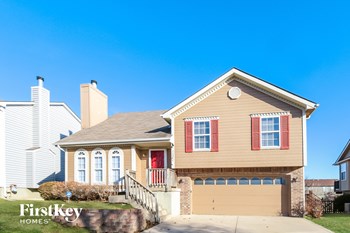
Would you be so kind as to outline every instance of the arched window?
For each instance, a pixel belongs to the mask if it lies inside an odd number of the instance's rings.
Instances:
[[[227,185],[237,185],[237,179],[235,178],[231,178],[227,179]]]
[[[89,183],[89,158],[88,153],[86,150],[82,149],[78,149],[74,154],[74,180],[77,182],[85,183]]]
[[[196,178],[194,181],[194,185],[203,185],[203,180],[200,178]]]
[[[206,178],[208,179],[205,179],[205,185],[214,185],[214,179],[210,178]]]
[[[226,183],[224,178],[217,178],[216,181],[216,185],[225,185]]]
[[[109,164],[108,162],[109,176],[109,184],[112,185],[122,185],[122,179],[124,176],[124,155],[122,149],[118,148],[119,147],[115,147],[111,149],[110,149],[108,154],[108,158]]]
[[[263,179],[263,185],[272,185],[273,183],[273,182],[272,178],[266,177]]]
[[[281,177],[277,177],[279,178],[275,178],[275,185],[284,185],[285,184],[285,180]]]
[[[251,185],[261,185],[261,182],[260,178],[255,177],[251,179]]]
[[[239,185],[249,185],[249,180],[248,179],[243,177],[244,178],[240,178],[239,183]]]
[[[100,148],[96,148],[91,152],[92,162],[92,182],[95,184],[106,184],[106,155],[104,150]]]

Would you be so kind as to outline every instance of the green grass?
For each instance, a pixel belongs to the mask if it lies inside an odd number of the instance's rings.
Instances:
[[[326,228],[336,233],[349,233],[350,231],[350,214],[325,214],[324,216],[318,219],[309,217],[305,217],[309,220]]]
[[[34,207],[47,207],[54,204],[65,204],[64,208],[71,207],[78,207],[86,209],[128,209],[132,207],[130,205],[112,204],[100,202],[72,202],[68,203],[61,201],[9,201],[0,199],[0,233],[20,233],[24,232],[33,233],[38,233],[42,232],[47,233],[71,233],[75,232],[80,233],[84,233],[88,232],[86,229],[73,227],[66,227],[52,221],[51,222],[51,217],[20,217],[20,204],[34,204]],[[19,222],[22,219],[42,219],[42,221],[48,221],[48,224],[31,224],[27,225]]]

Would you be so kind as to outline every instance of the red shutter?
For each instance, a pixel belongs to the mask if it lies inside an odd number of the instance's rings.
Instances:
[[[191,153],[193,150],[193,129],[192,131],[193,126],[192,121],[185,121],[185,152],[187,153]]]
[[[284,150],[288,150],[289,148],[289,115],[284,115],[280,117],[280,121],[281,139],[281,149]]]
[[[218,120],[211,120],[211,151],[213,152],[217,152],[219,151],[218,134]]]
[[[260,150],[260,117],[252,117],[251,120],[251,139],[252,137],[251,148],[253,150]]]

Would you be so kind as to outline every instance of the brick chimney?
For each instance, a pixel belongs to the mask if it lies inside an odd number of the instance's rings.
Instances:
[[[91,84],[80,84],[81,110],[81,120],[83,129],[92,127],[102,122],[108,118],[108,97],[102,92],[97,88],[97,81],[91,80]]]

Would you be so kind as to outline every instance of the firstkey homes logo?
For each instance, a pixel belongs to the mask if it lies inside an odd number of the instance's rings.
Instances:
[[[20,219],[20,223],[23,224],[48,224],[50,220],[51,219],[46,219],[42,217],[63,216],[66,221],[68,222],[72,222],[76,221],[79,217],[81,213],[83,208],[64,208],[65,204],[54,204],[47,207],[35,207],[34,204],[20,204],[20,217],[28,217]],[[71,216],[75,216],[75,218],[74,219],[70,219]]]

